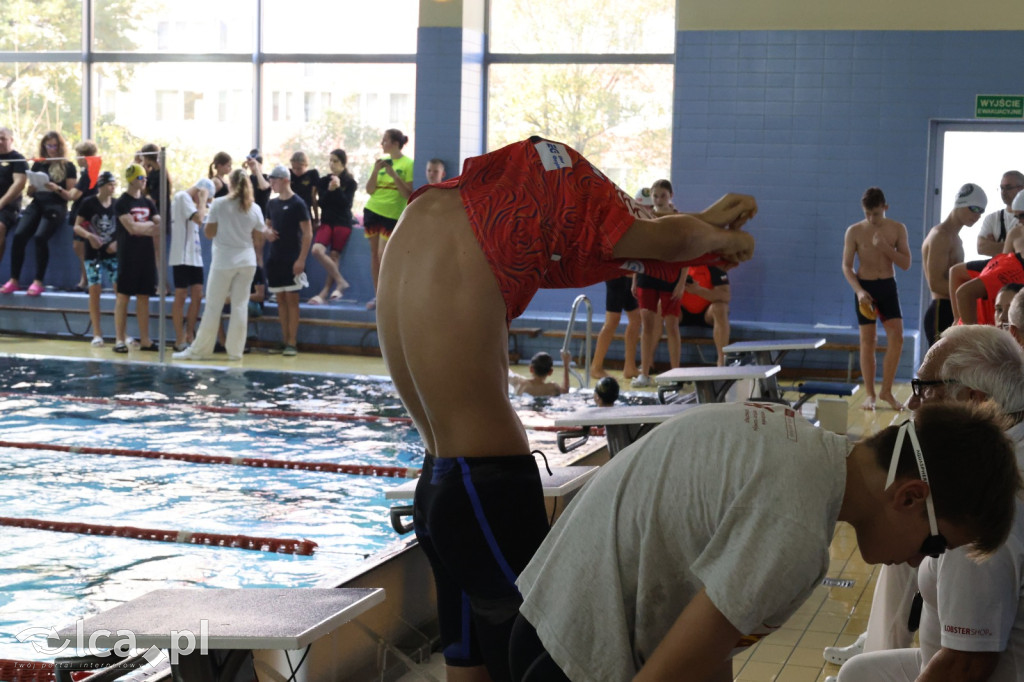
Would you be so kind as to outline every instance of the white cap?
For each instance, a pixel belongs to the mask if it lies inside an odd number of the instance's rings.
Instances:
[[[1013,201],[1011,205],[1011,211],[1016,212],[1024,212],[1024,190],[1021,190],[1016,196]]]
[[[643,187],[635,194],[635,201],[643,206],[652,207],[654,206],[653,199],[651,195],[651,191],[649,187]]]
[[[984,191],[981,187],[973,183],[967,183],[961,187],[956,197],[954,204],[954,208],[968,207],[970,208],[981,209],[978,213],[984,212],[987,205],[987,197]]]

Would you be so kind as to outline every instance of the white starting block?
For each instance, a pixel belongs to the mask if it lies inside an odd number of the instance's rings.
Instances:
[[[564,441],[569,437],[578,437],[585,440],[591,426],[605,426],[610,456],[612,456],[647,433],[656,426],[694,406],[694,403],[686,404],[675,403],[654,405],[629,405],[586,408],[558,418],[553,422],[556,427],[574,428],[578,430],[559,433],[559,448],[566,452],[576,446],[563,447]]]
[[[675,368],[654,377],[659,386],[659,397],[663,397],[665,391],[680,391],[684,383],[695,383],[698,403],[704,404],[724,402],[727,391],[738,381],[747,380],[763,381],[779,373],[782,368],[778,365],[730,365],[722,367],[697,367]]]
[[[123,647],[123,633],[132,632],[135,646],[141,649],[155,647],[170,653],[173,679],[194,682],[229,682],[252,650],[273,649],[293,650],[302,648],[350,621],[384,600],[385,592],[380,588],[353,588],[213,589],[173,588],[154,591],[60,630],[46,638],[48,645],[55,648],[67,644],[72,651],[76,648],[118,649]],[[225,653],[223,666],[216,665],[212,655],[217,650]]]

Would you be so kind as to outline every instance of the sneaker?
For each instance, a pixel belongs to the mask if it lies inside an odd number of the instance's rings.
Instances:
[[[289,345],[285,345],[282,351],[282,355],[288,357],[297,356],[297,347]]]
[[[866,638],[866,633],[862,633],[853,644],[843,647],[833,646],[824,648],[823,653],[823,657],[825,661],[841,666],[848,660],[854,656],[863,652]]]
[[[631,382],[631,388],[646,388],[650,387],[654,385],[654,383],[650,376],[645,374],[642,374],[635,378]]]
[[[836,676],[827,676],[824,681],[825,682],[838,682],[838,677]]]
[[[104,347],[104,341],[101,336],[94,336],[91,342],[91,347]]]
[[[182,351],[172,353],[172,358],[178,360],[191,360],[200,361],[213,359],[209,356],[206,356],[196,353],[189,347]]]
[[[174,351],[178,353],[182,352],[189,348],[190,343],[185,342],[180,343],[175,343],[173,347]]]

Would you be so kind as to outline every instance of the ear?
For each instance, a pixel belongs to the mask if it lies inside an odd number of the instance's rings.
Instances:
[[[930,490],[928,484],[919,479],[907,479],[895,484],[892,491],[892,504],[898,511],[914,509],[919,505],[924,505],[925,501],[929,494]]]

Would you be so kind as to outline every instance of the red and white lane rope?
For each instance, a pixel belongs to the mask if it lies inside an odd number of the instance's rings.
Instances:
[[[26,518],[0,517],[0,526],[7,526],[79,534],[118,537],[154,541],[212,546],[307,556],[312,555],[317,545],[315,541],[284,538],[277,538],[201,532],[141,528],[129,526],[115,526],[77,522],[68,522]]]
[[[315,462],[246,457],[179,453],[106,447],[96,447],[8,441],[0,441],[0,447],[29,450],[42,450],[64,452],[75,454],[95,454],[181,461],[204,464],[219,464],[267,468],[300,470],[359,475],[405,478],[416,478],[420,472],[419,468],[360,464],[343,464],[328,462]]]

